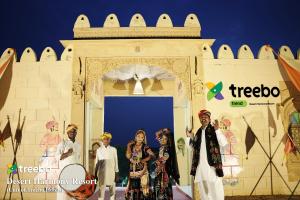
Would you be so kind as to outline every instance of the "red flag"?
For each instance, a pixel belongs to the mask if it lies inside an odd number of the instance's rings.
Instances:
[[[291,66],[279,55],[278,56],[278,62],[285,70],[289,78],[297,90],[300,92],[300,71],[295,68]]]
[[[15,53],[13,49],[13,52],[11,56],[9,56],[9,58],[1,65],[0,66],[0,78],[1,80],[2,76],[4,73],[8,65],[12,62],[14,54]]]

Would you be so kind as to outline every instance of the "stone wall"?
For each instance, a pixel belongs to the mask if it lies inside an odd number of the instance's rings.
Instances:
[[[64,139],[63,131],[64,121],[66,125],[70,122],[71,112],[71,106],[72,78],[71,80],[72,64],[71,53],[66,49],[58,61],[54,51],[48,46],[42,54],[38,62],[35,53],[31,48],[25,49],[19,61],[14,61],[12,65],[4,72],[9,74],[9,70],[12,70],[11,79],[7,98],[0,112],[1,130],[6,124],[8,115],[10,119],[12,131],[14,136],[18,121],[19,108],[21,111],[21,124],[24,116],[26,117],[23,132],[22,142],[17,154],[18,166],[25,166],[32,167],[41,165],[41,159],[46,156],[41,144],[49,130],[46,129],[46,123],[54,119],[58,122],[58,132],[50,134],[57,134]],[[0,196],[3,197],[8,176],[7,171],[7,165],[13,162],[13,154],[11,140],[7,139],[4,143],[4,148],[0,147]],[[25,199],[54,199],[55,193],[23,193]],[[33,180],[37,173],[20,173],[20,178],[25,180],[29,179]],[[41,188],[32,184],[21,185],[24,188]],[[20,199],[19,193],[13,193],[12,199]],[[2,59],[6,58],[9,50],[8,48],[2,55]],[[1,91],[1,95],[5,93],[5,91]],[[15,184],[14,189],[19,188]],[[16,179],[16,174],[13,179]]]
[[[262,174],[269,161],[259,143],[260,142],[268,154],[270,145],[272,154],[273,154],[279,144],[279,147],[274,156],[272,161],[291,189],[293,190],[297,182],[289,182],[286,160],[283,161],[284,155],[284,145],[281,141],[286,129],[283,124],[283,119],[279,108],[282,104],[281,95],[277,97],[255,97],[251,92],[251,97],[246,97],[243,92],[240,98],[232,96],[232,91],[228,88],[233,84],[237,87],[261,87],[262,83],[266,87],[272,88],[276,87],[280,89],[281,93],[286,92],[281,90],[281,84],[288,80],[281,75],[280,68],[273,54],[269,49],[262,46],[256,60],[248,45],[244,45],[240,48],[236,60],[231,48],[227,45],[222,45],[219,49],[216,60],[209,46],[204,46],[202,50],[203,62],[199,65],[200,71],[204,71],[203,80],[205,91],[203,95],[206,100],[204,105],[199,106],[194,105],[196,108],[205,107],[212,112],[212,119],[217,119],[220,121],[226,119],[230,120],[231,124],[228,128],[234,135],[236,140],[233,149],[233,154],[237,155],[241,171],[238,176],[236,184],[225,184],[225,196],[249,195]],[[271,189],[270,168],[268,168],[265,173],[253,194],[254,195],[271,195]],[[273,185],[273,190],[274,194],[291,194],[273,165],[272,169]],[[207,101],[207,93],[209,90],[206,85],[209,81],[215,84],[223,82],[223,88],[221,92],[224,97],[223,101],[215,98]],[[246,132],[247,126],[243,116],[258,138],[250,151],[247,159],[245,143]],[[282,56],[295,68],[300,69],[300,62],[299,57],[295,59],[293,54],[287,46],[282,46],[279,51]],[[269,123],[268,106],[276,124],[277,134],[273,138],[274,130]],[[243,107],[235,107],[231,106],[231,101],[238,101],[240,100],[246,101],[247,105]],[[292,96],[294,99],[299,98],[299,96]],[[269,144],[269,131],[271,136]],[[298,155],[298,167],[300,160]],[[299,195],[299,189],[295,191]],[[262,105],[266,103],[271,103],[268,105]],[[237,88],[235,93],[237,96]],[[197,126],[200,122],[196,122]],[[197,199],[200,197],[196,195]]]

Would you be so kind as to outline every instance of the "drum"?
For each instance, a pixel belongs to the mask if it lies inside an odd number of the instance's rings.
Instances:
[[[79,200],[83,200],[88,198],[94,194],[96,186],[96,180],[94,180],[94,177],[88,174],[83,166],[79,164],[69,164],[63,168],[59,176],[59,186],[70,196],[74,198]]]

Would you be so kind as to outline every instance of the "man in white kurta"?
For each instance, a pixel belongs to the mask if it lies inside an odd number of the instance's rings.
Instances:
[[[210,112],[205,110],[201,110],[199,114],[199,118],[202,125],[201,128],[201,142],[199,160],[198,165],[196,171],[194,182],[198,184],[201,200],[224,200],[224,190],[222,181],[222,177],[217,176],[215,167],[209,165],[207,154],[207,148],[205,135],[205,131],[207,127],[210,122]],[[227,145],[227,140],[225,136],[221,132],[218,128],[218,123],[216,122],[214,126],[218,142],[220,147]],[[189,140],[195,140],[194,136],[191,131],[187,131],[188,143],[191,144]]]
[[[109,187],[110,196],[110,200],[114,200],[115,198],[116,177],[118,172],[119,172],[118,165],[117,149],[114,147],[110,146],[110,141],[112,137],[110,133],[106,132],[101,136],[101,146],[97,149],[95,163],[96,167],[96,172],[95,176],[99,177],[98,178],[99,190],[99,200],[104,200],[105,194],[105,187]]]
[[[61,173],[61,170],[66,166],[70,164],[79,163],[80,163],[80,153],[81,149],[80,144],[76,141],[75,140],[77,134],[77,130],[78,130],[77,126],[73,124],[68,125],[68,126],[66,131],[68,135],[68,139],[65,139],[57,145],[56,157],[59,162],[59,169]],[[57,200],[67,200],[74,199],[67,195],[59,185],[58,184]]]

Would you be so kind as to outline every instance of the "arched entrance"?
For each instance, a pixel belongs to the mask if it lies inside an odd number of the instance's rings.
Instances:
[[[211,46],[214,40],[200,38],[200,34],[199,23],[195,15],[189,15],[184,27],[180,28],[180,33],[172,27],[168,28],[164,27],[156,28],[154,32],[159,34],[164,33],[161,39],[148,35],[143,35],[135,38],[137,29],[129,30],[130,37],[122,38],[122,28],[112,29],[104,26],[105,35],[95,30],[90,29],[89,24],[87,28],[79,27],[75,28],[75,32],[85,30],[96,35],[92,38],[84,33],[81,35],[79,40],[67,41],[61,42],[66,46],[74,48],[73,70],[72,75],[73,82],[72,111],[71,118],[72,122],[78,124],[79,128],[78,140],[82,143],[85,148],[82,155],[83,163],[87,166],[89,155],[89,151],[93,142],[90,136],[87,124],[91,119],[87,113],[91,106],[99,111],[98,116],[102,116],[102,120],[98,117],[98,123],[100,126],[97,133],[103,131],[103,104],[103,100],[108,90],[102,87],[102,100],[98,102],[101,106],[99,107],[89,104],[92,102],[96,104],[93,91],[97,87],[97,83],[101,85],[101,80],[105,74],[121,67],[130,65],[149,66],[157,67],[165,70],[175,77],[173,84],[171,84],[173,89],[171,94],[165,94],[163,95],[173,97],[174,101],[173,114],[174,112],[174,129],[176,140],[181,139],[178,143],[183,144],[185,137],[185,126],[193,124],[195,128],[199,127],[199,120],[191,118],[196,115],[199,109],[205,107],[204,81],[204,70],[202,49],[206,50],[207,46]],[[118,94],[121,96],[132,96],[133,83],[123,94]],[[162,96],[162,94],[145,93],[145,96]],[[138,27],[139,31],[145,30],[147,33],[147,27]],[[118,33],[121,38],[116,37],[110,38],[114,33]],[[189,169],[185,170],[187,180],[189,177]],[[114,83],[110,85],[121,86],[124,83]],[[81,22],[87,18],[83,17],[78,18]],[[154,84],[154,79],[150,79],[150,84]],[[182,91],[177,93],[184,95],[178,95],[173,91]],[[168,36],[172,36],[171,40]]]
[[[86,61],[86,70],[87,74],[86,79],[87,85],[85,95],[85,104],[84,108],[85,112],[85,135],[83,139],[86,151],[84,157],[84,162],[86,167],[93,171],[92,166],[93,160],[92,151],[92,147],[96,145],[99,140],[100,133],[104,132],[104,116],[105,108],[104,99],[109,96],[120,97],[137,97],[133,92],[136,82],[133,75],[137,74],[140,78],[144,91],[144,95],[138,95],[138,97],[169,97],[173,99],[173,123],[175,138],[178,143],[178,159],[182,176],[181,182],[184,186],[190,184],[189,167],[189,157],[187,150],[182,141],[185,137],[185,128],[191,124],[190,119],[190,93],[188,60],[184,59],[133,59],[127,60],[125,59],[121,62],[111,62],[107,59],[93,59]],[[149,136],[154,138],[154,135]],[[159,64],[164,67],[158,66]]]

